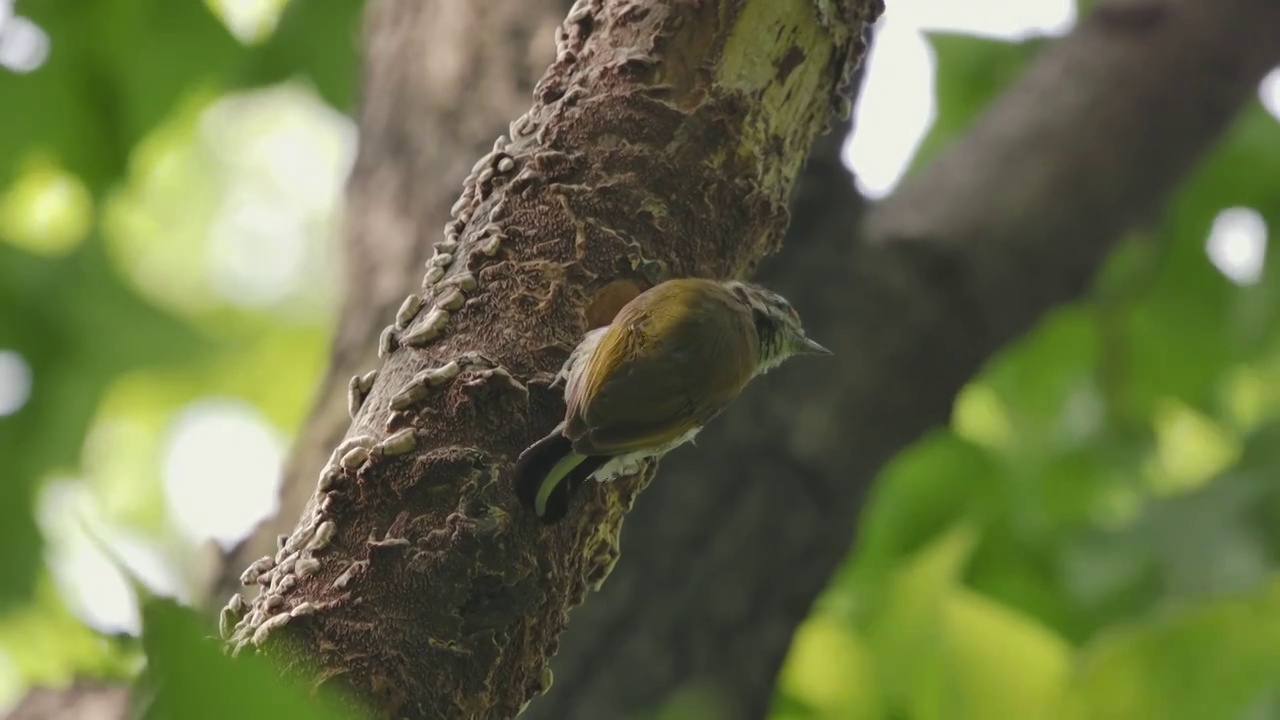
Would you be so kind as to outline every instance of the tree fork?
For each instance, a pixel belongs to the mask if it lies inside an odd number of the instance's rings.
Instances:
[[[475,166],[426,267],[420,291],[406,298],[380,340],[381,369],[351,383],[352,425],[324,468],[301,520],[275,553],[250,565],[242,579],[265,589],[241,611],[239,600],[228,604],[229,643],[237,651],[262,648],[281,658],[287,671],[338,684],[380,715],[403,717],[510,717],[545,688],[568,610],[604,581],[618,557],[621,520],[644,479],[588,487],[566,521],[550,529],[517,507],[506,480],[516,454],[555,423],[563,405],[548,385],[555,370],[585,330],[608,323],[618,308],[642,289],[673,276],[727,277],[747,274],[784,234],[791,187],[814,138],[828,123],[833,103],[846,112],[844,85],[864,52],[863,30],[884,8],[880,0],[724,0],[700,2],[577,2],[557,35],[557,57],[534,91],[534,104]]]

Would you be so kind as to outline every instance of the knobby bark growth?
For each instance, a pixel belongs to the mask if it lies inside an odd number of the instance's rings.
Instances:
[[[242,579],[264,586],[230,633],[231,646],[272,650],[291,671],[339,685],[381,715],[400,717],[510,717],[546,686],[568,611],[604,581],[617,559],[620,522],[644,479],[590,487],[567,520],[549,529],[517,507],[506,479],[516,454],[555,423],[564,406],[547,384],[583,331],[608,323],[618,308],[643,288],[672,276],[728,277],[746,275],[783,235],[790,190],[814,137],[826,126],[865,47],[861,31],[882,9],[874,0],[831,2],[745,0],[693,3],[579,1],[557,34],[557,56],[534,90],[534,104],[473,168],[416,292],[405,299],[380,340],[381,369],[352,382],[353,423],[325,466],[301,520],[275,553],[251,564]]]
[[[366,5],[357,159],[347,185],[345,249],[345,292],[326,377],[320,382],[313,409],[292,448],[281,487],[279,512],[265,522],[229,556],[210,596],[223,600],[240,588],[238,577],[250,561],[275,551],[277,535],[290,532],[314,491],[316,476],[350,424],[346,393],[350,377],[377,365],[377,338],[408,292],[417,287],[441,227],[451,219],[449,212],[472,165],[528,106],[535,83],[555,58],[555,31],[563,21],[573,0],[508,0],[479,3],[383,0]]]

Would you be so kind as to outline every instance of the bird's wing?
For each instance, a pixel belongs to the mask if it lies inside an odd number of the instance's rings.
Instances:
[[[705,423],[721,411],[750,379],[756,363],[754,329],[749,314],[721,285],[703,281],[675,282],[654,288],[656,295],[643,304],[625,307],[601,340],[584,372],[569,415],[576,452],[591,455],[613,455],[663,446]]]

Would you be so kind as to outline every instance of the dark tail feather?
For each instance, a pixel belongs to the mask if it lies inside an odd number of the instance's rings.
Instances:
[[[558,462],[572,451],[572,442],[557,428],[552,433],[539,440],[523,452],[517,459],[513,475],[513,482],[516,495],[522,504],[532,511],[535,506],[535,500],[542,482]]]
[[[611,458],[607,456],[587,456],[580,464],[571,471],[559,487],[554,489],[548,499],[543,518],[544,523],[555,523],[564,517],[568,509],[569,501],[573,493]]]
[[[557,429],[538,441],[523,452],[517,460],[513,475],[514,490],[520,502],[532,512],[536,512],[536,497],[548,475],[560,461],[572,452],[572,442]],[[553,489],[548,497],[544,513],[540,516],[544,523],[553,523],[565,517],[572,492],[607,461],[609,457],[588,457],[576,467]]]

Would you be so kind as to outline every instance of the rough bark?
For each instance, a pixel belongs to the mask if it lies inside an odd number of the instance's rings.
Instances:
[[[370,2],[366,10],[357,161],[346,187],[345,297],[334,339],[328,371],[319,386],[312,411],[293,446],[281,485],[280,509],[230,555],[210,597],[224,599],[240,589],[238,577],[249,561],[275,551],[276,537],[291,530],[311,494],[326,458],[350,426],[346,393],[349,377],[377,366],[377,337],[408,291],[420,283],[423,264],[432,254],[432,237],[450,218],[449,211],[474,161],[489,151],[495,138],[527,108],[535,82],[555,58],[555,34],[573,0],[505,0],[501,2]]]
[[[546,385],[584,330],[607,323],[619,307],[642,288],[672,276],[726,277],[747,274],[782,236],[791,187],[815,135],[824,128],[864,47],[861,32],[882,7],[875,1],[723,0],[715,3],[580,1],[557,34],[557,57],[534,91],[534,104],[474,167],[417,292],[405,301],[380,341],[384,361],[376,378],[358,391],[358,413],[321,475],[301,519],[275,555],[254,563],[244,577],[265,587],[230,636],[236,651],[267,646],[293,671],[336,684],[383,717],[510,717],[550,683],[547,666],[572,608],[607,577],[617,558],[620,522],[644,479],[589,486],[567,520],[548,528],[517,507],[506,478],[515,455],[555,423],[564,406]],[[430,242],[430,231],[407,228],[419,243]]]

